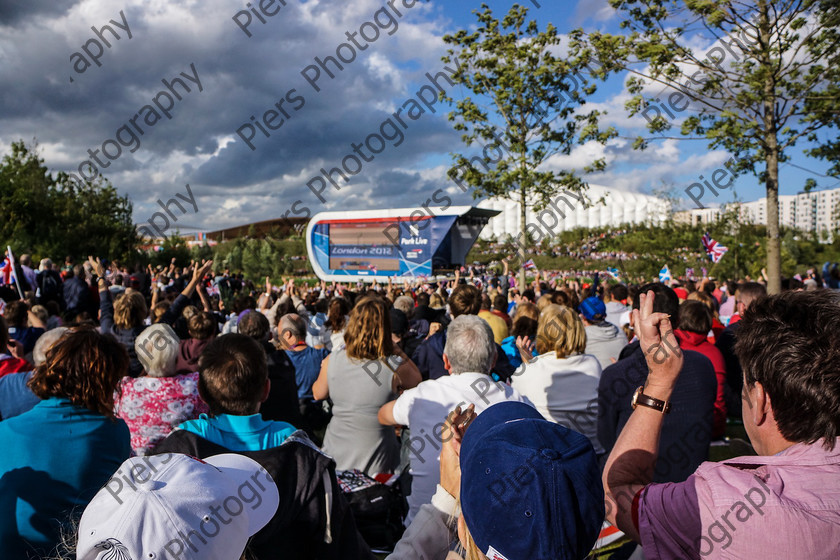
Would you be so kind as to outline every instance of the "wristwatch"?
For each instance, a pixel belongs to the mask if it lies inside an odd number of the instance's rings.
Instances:
[[[634,410],[639,405],[654,409],[664,414],[670,412],[670,402],[651,397],[643,393],[644,386],[638,387],[633,396],[631,403]]]

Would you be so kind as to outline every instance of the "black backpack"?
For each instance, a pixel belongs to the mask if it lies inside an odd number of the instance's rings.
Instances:
[[[56,301],[60,299],[60,279],[58,279],[53,271],[44,271],[41,278],[40,295],[40,301]]]

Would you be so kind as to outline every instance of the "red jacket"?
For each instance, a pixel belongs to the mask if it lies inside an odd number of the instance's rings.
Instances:
[[[25,360],[8,356],[4,359],[0,359],[0,377],[1,377],[7,374],[28,371],[32,371],[35,367]]]
[[[724,358],[720,350],[708,341],[706,335],[677,329],[675,333],[679,341],[680,347],[685,350],[692,350],[700,353],[707,357],[712,363],[717,380],[717,392],[713,416],[713,439],[718,439],[724,435],[727,415],[724,393],[726,382],[726,371]]]

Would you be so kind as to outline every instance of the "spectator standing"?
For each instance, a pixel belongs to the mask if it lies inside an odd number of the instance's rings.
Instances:
[[[618,360],[622,350],[627,344],[627,339],[623,331],[617,326],[606,320],[606,306],[600,298],[594,296],[585,299],[579,306],[579,311],[583,320],[584,328],[586,335],[586,342],[585,353],[595,356],[601,366],[602,370]]]
[[[725,397],[726,375],[725,361],[720,351],[708,341],[707,334],[711,328],[713,315],[706,305],[699,301],[687,301],[680,306],[679,315],[679,327],[675,332],[680,348],[698,352],[707,357],[712,363],[717,383],[717,391],[713,416],[712,439],[719,439],[724,436],[727,414]]]
[[[746,282],[738,287],[735,294],[735,308],[736,312],[732,317],[727,328],[716,338],[716,347],[721,351],[725,364],[727,379],[725,394],[726,407],[728,415],[740,419],[742,415],[741,406],[742,401],[741,396],[743,385],[743,372],[735,350],[736,337],[739,329],[738,324],[740,320],[748,311],[753,302],[766,294],[766,287],[762,284],[755,282]]]
[[[36,278],[36,282],[38,290],[38,299],[41,304],[47,306],[49,302],[55,302],[60,308],[64,308],[65,304],[63,296],[63,281],[59,273],[53,269],[53,264],[50,259],[46,258],[41,260]]]
[[[377,296],[367,296],[357,303],[351,312],[345,335],[345,348],[334,351],[323,363],[320,375],[313,387],[313,395],[318,401],[330,397],[333,403],[333,416],[326,430],[323,448],[325,452],[335,458],[338,470],[358,469],[369,475],[394,472],[399,463],[399,445],[393,428],[381,425],[377,417],[380,407],[404,390],[415,387],[421,380],[419,372],[413,362],[393,343],[389,313],[385,302]]]
[[[708,456],[712,430],[714,405],[717,393],[717,383],[711,361],[700,353],[686,350],[681,352],[685,357],[679,384],[674,392],[671,407],[675,412],[667,417],[662,432],[654,480],[658,482],[679,482],[685,480]],[[645,361],[644,349],[637,340],[625,347],[625,357],[603,371],[598,389],[598,437],[607,452],[611,450],[633,411],[631,400],[637,387],[645,385],[647,379],[648,367]],[[669,315],[673,320],[673,324],[678,325],[679,308],[678,298],[672,289],[658,282],[643,285],[640,293],[653,292],[657,294],[655,312]],[[633,309],[639,309],[641,298],[638,294],[633,301]],[[679,351],[679,345],[675,343],[672,352]]]
[[[629,294],[627,286],[623,284],[615,284],[609,288],[609,293],[610,301],[605,304],[606,310],[606,321],[615,325],[620,328],[629,323],[629,315],[630,307],[626,304]]]
[[[239,332],[255,340],[265,350],[270,386],[269,397],[260,405],[260,414],[264,420],[268,420],[285,422],[299,428],[306,429],[310,427],[303,420],[299,403],[295,374],[295,367],[284,350],[275,348],[269,341],[271,333],[268,319],[262,313],[248,313],[239,322]]]
[[[586,332],[579,316],[568,307],[550,303],[541,313],[538,325],[536,348],[539,356],[524,366],[513,379],[512,386],[531,402],[545,419],[555,422],[581,433],[589,439],[598,455],[605,451],[597,439],[598,391],[601,368],[595,357],[584,353],[586,345]]]
[[[493,334],[486,322],[476,316],[462,315],[451,322],[448,328],[448,335],[443,357],[445,365],[450,375],[420,383],[417,387],[407,390],[395,400],[387,403],[380,409],[378,416],[381,424],[394,426],[398,425],[409,426],[412,436],[408,444],[412,476],[411,493],[408,497],[409,511],[406,524],[410,523],[423,504],[429,503],[440,480],[439,437],[442,419],[457,406],[466,407],[467,403],[474,403],[476,413],[480,413],[490,405],[508,400],[525,402],[516,390],[505,384],[494,382],[489,376],[496,358],[496,346],[493,342]],[[433,438],[430,443],[425,436]]]
[[[494,335],[494,340],[498,345],[509,335],[508,327],[504,319],[495,314],[491,310],[491,301],[488,294],[484,293],[481,296],[480,310],[477,315],[488,323],[493,331]]]

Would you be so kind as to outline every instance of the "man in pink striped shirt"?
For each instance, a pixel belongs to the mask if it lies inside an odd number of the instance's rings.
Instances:
[[[743,422],[758,456],[740,457],[721,463],[704,462],[684,483],[651,484],[663,418],[684,358],[676,343],[668,315],[654,312],[653,293],[644,294],[640,310],[634,310],[634,321],[650,371],[646,385],[634,394],[634,411],[615,444],[603,472],[608,519],[642,545],[646,559],[781,558],[837,559],[840,555],[840,351],[840,292],[824,290],[807,292],[789,292],[756,300],[742,319],[735,349],[744,371]]]

